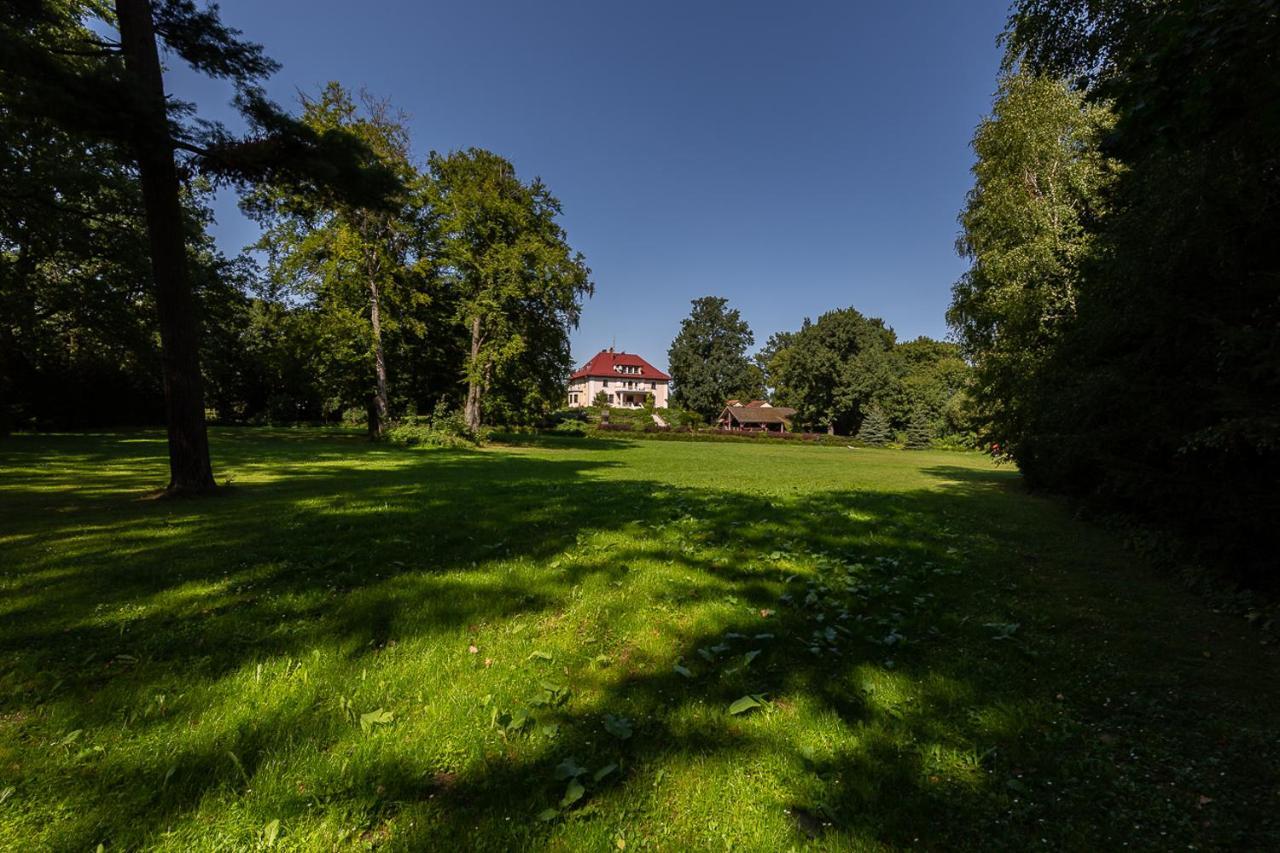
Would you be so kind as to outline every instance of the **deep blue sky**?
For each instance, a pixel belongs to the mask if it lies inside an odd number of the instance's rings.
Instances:
[[[417,155],[477,145],[509,157],[524,178],[540,175],[562,201],[569,241],[587,256],[597,287],[572,342],[577,363],[613,343],[665,368],[667,348],[694,297],[720,294],[743,312],[761,346],[772,331],[796,328],[804,317],[850,305],[887,321],[903,338],[946,335],[944,316],[951,284],[965,266],[954,250],[957,214],[969,186],[973,127],[990,106],[999,58],[996,42],[1008,0],[885,0],[881,3],[624,0],[415,2],[411,0],[221,0],[223,19],[263,46],[284,67],[266,86],[274,99],[295,107],[298,90],[312,92],[330,79],[383,96],[408,113]],[[169,88],[213,118],[229,117],[227,88],[192,76],[175,60]],[[257,236],[228,194],[218,200],[216,236],[225,251],[235,253]]]

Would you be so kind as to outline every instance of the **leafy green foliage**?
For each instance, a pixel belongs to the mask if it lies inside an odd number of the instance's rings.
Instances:
[[[763,396],[763,382],[760,374],[747,357],[747,351],[754,342],[752,330],[736,309],[729,309],[727,299],[709,296],[692,300],[692,309],[669,348],[668,359],[673,384],[672,399],[674,404],[695,413],[705,420],[713,420],[724,407],[727,400],[734,398],[750,399]]]
[[[1280,509],[1280,305],[1275,299],[1280,239],[1280,175],[1274,167],[1280,156],[1280,79],[1273,71],[1280,42],[1280,7],[1275,1],[1229,0],[1214,3],[1059,0],[1016,2],[1007,36],[1008,64],[1025,70],[1006,85],[994,127],[979,132],[978,187],[964,223],[973,258],[972,287],[958,286],[955,313],[979,360],[978,404],[1031,482],[1152,522],[1248,584],[1273,585],[1280,532],[1272,520]],[[1072,179],[1052,195],[1016,189],[1030,173],[1049,186],[1031,151],[1056,151],[1057,175]],[[1038,297],[1030,310],[1016,299],[970,299],[1002,279],[1010,295],[1016,287]],[[1005,276],[990,257],[1033,260],[1019,276]],[[1047,80],[1074,80],[1080,94]],[[1020,98],[1023,91],[1051,93],[1041,100]],[[1022,138],[1045,141],[1037,147],[1013,145]],[[1007,202],[1026,201],[1022,216]],[[986,197],[995,185],[1009,190]]]
[[[530,410],[539,417],[560,404],[564,378],[571,367],[568,334],[577,324],[583,299],[592,293],[591,275],[582,255],[572,250],[557,219],[562,206],[540,179],[522,183],[509,162],[490,151],[471,149],[445,155],[433,153],[429,160],[428,198],[433,211],[433,265],[456,300],[453,321],[470,338],[464,367],[468,386],[465,413],[470,429],[480,429],[484,398],[491,390],[504,389],[501,399],[516,406],[504,419],[510,421]]]
[[[1086,226],[1105,212],[1105,190],[1114,180],[1117,166],[1100,152],[1100,141],[1115,123],[1106,106],[1090,104],[1058,80],[1022,73],[1003,77],[992,114],[979,125],[972,144],[978,159],[973,169],[976,180],[961,218],[963,233],[957,246],[971,261],[970,269],[954,287],[948,318],[964,350],[975,362],[974,398],[983,437],[1017,453],[1020,439],[1025,435],[1046,362],[1077,315],[1082,260],[1089,255],[1093,238]]]
[[[402,333],[410,342],[426,330],[422,315],[431,298],[430,281],[418,263],[427,249],[420,178],[410,162],[409,137],[401,118],[386,104],[363,94],[360,106],[339,84],[330,82],[316,98],[303,97],[302,123],[317,133],[345,133],[360,141],[410,192],[401,194],[395,204],[372,209],[340,203],[286,186],[263,187],[247,196],[241,206],[265,227],[256,248],[266,254],[270,292],[306,302],[314,328],[316,373],[324,378],[323,393],[335,410],[355,404],[368,406],[370,432],[379,436],[391,419],[387,363],[388,338]]]
[[[631,737],[633,733],[632,725],[632,721],[628,718],[607,714],[604,719],[604,726],[606,731],[612,736],[621,740],[625,740]]]
[[[862,420],[873,402],[882,402],[891,392],[895,383],[895,368],[891,354],[895,341],[893,332],[879,319],[867,318],[853,308],[825,312],[815,323],[806,318],[800,330],[788,336],[783,347],[781,338],[773,342],[773,354],[768,364],[768,378],[774,389],[774,402],[797,409],[796,422],[810,427],[847,434]]]
[[[397,188],[395,177],[369,162],[368,151],[345,134],[318,136],[265,100],[259,82],[276,68],[260,48],[221,23],[216,6],[198,10],[193,0],[116,0],[115,4],[55,0],[4,4],[0,14],[0,113],[20,128],[33,127],[46,138],[66,133],[74,144],[95,150],[88,171],[114,172],[148,191],[136,194],[142,205],[127,214],[145,224],[148,295],[154,302],[163,378],[164,410],[170,437],[170,493],[203,494],[215,489],[207,442],[204,377],[200,364],[200,315],[196,279],[188,255],[200,241],[192,234],[182,199],[192,177],[251,185],[270,181],[305,183],[312,192],[345,192],[361,204],[378,205]],[[179,57],[198,74],[229,80],[238,91],[237,104],[251,129],[248,138],[236,138],[218,123],[196,119],[194,107],[166,99],[162,50]],[[0,234],[0,245],[18,247],[19,258],[48,218],[26,221],[15,234]],[[96,215],[119,216],[121,209],[113,204],[107,211],[79,208],[74,229],[94,231]],[[29,264],[18,264],[18,302],[31,290]],[[91,198],[77,190],[77,201]]]
[[[763,697],[758,695],[746,695],[739,698],[729,705],[728,712],[731,715],[740,715],[752,710],[763,706]]]
[[[888,419],[889,427],[906,427],[917,413],[922,413],[934,435],[950,435],[958,446],[972,446],[972,417],[964,402],[972,374],[957,345],[924,337],[898,343],[894,334],[879,318],[867,318],[852,308],[824,313],[815,324],[807,319],[799,332],[776,332],[754,358],[773,389],[774,402],[797,408],[796,422],[802,427],[848,434],[865,422],[872,407]]]
[[[361,729],[365,734],[371,734],[376,727],[388,725],[392,723],[394,719],[394,713],[384,708],[379,708],[361,715],[359,721]]]
[[[393,443],[402,445],[447,448],[461,448],[474,447],[480,443],[481,435],[471,431],[460,411],[448,409],[442,402],[429,419],[423,418],[397,423],[387,431],[387,438]],[[535,657],[545,653],[535,652]]]

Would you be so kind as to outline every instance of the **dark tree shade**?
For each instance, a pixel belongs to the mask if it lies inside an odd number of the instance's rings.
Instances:
[[[1025,413],[1012,437],[1018,462],[1033,484],[1074,494],[1097,506],[1117,508],[1174,531],[1251,583],[1276,583],[1275,556],[1280,542],[1280,339],[1280,73],[1280,2],[1270,0],[1141,2],[1137,0],[1022,0],[1014,5],[1007,39],[1010,67],[1075,82],[1090,102],[1112,109],[1116,124],[1101,146],[1122,167],[1098,214],[1085,222],[1092,248],[1069,259],[1078,278],[1074,313],[1044,357],[1035,382],[1003,401]]]
[[[310,132],[265,101],[257,88],[258,79],[276,68],[258,46],[241,40],[237,32],[220,24],[215,7],[199,8],[189,0],[116,0],[113,16],[103,4],[60,0],[25,0],[0,7],[0,85],[7,115],[19,121],[39,123],[104,144],[137,167],[152,270],[169,433],[170,493],[201,493],[214,488],[204,420],[203,382],[199,362],[199,321],[187,253],[195,238],[188,232],[181,199],[183,174],[203,172],[219,180],[292,182],[318,191],[350,192],[374,204],[396,188],[395,178],[384,174],[361,147],[339,134],[325,136]],[[175,107],[166,97],[158,52],[161,44],[204,74],[233,80],[240,93],[239,102],[254,131],[249,138],[236,139],[217,125],[191,123],[189,108]],[[85,24],[91,18],[120,35],[115,42]]]

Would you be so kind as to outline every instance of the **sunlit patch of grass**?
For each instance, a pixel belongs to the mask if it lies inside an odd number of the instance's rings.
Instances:
[[[211,501],[138,500],[164,480],[162,435],[16,436],[0,449],[0,847],[214,849],[714,849],[1057,846],[1275,846],[1275,658],[1164,583],[1134,568],[1110,537],[1017,490],[1017,474],[976,456],[787,446],[560,440],[538,447],[453,451],[383,448],[337,430],[219,430],[213,435],[219,479],[233,484]]]

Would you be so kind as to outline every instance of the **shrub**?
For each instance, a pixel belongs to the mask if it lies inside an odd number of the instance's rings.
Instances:
[[[582,436],[587,434],[587,426],[584,422],[577,420],[566,419],[557,423],[550,431],[556,434]]]
[[[542,420],[542,429],[555,429],[566,423],[584,424],[588,419],[589,410],[582,408],[567,408],[549,412]]]
[[[397,424],[387,431],[387,438],[393,443],[408,446],[417,446],[455,448],[472,447],[481,443],[483,436],[472,433],[467,427],[463,414],[455,410],[449,410],[443,402],[437,406],[428,423],[420,417]]]
[[[450,409],[442,402],[436,406],[431,418],[431,425],[432,429],[447,435],[475,442],[477,438],[468,427],[464,415],[460,410]]]
[[[930,443],[931,448],[952,451],[972,451],[978,448],[978,441],[974,433],[948,433],[942,436],[934,438]]]
[[[668,422],[675,426],[692,429],[703,426],[705,423],[704,419],[698,413],[684,409],[670,408],[669,413]]]

